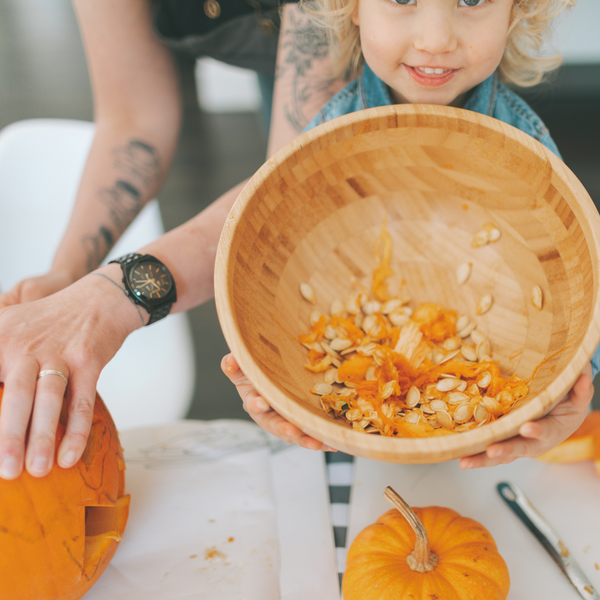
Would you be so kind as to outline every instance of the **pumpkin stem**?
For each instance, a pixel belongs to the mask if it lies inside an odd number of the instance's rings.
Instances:
[[[397,492],[388,485],[384,493],[384,498],[394,506],[405,518],[411,526],[416,535],[416,542],[414,551],[406,559],[409,566],[413,571],[424,572],[432,571],[436,566],[438,562],[438,556],[430,551],[428,536],[427,532],[423,524],[414,512]]]

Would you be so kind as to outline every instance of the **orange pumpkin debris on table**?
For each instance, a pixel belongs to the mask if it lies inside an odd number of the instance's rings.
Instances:
[[[49,474],[41,478],[35,478],[25,471],[15,480],[0,480],[0,597],[22,600],[78,600],[91,588],[113,557],[123,534],[128,517],[130,496],[124,494],[124,458],[115,425],[101,398],[97,394],[94,409],[92,429],[82,458],[71,468],[63,469],[55,465]],[[57,429],[56,449],[64,436],[66,419],[66,402]],[[3,387],[0,383],[0,410],[2,401]]]
[[[491,534],[479,523],[450,509],[436,506],[411,509],[393,489],[388,487],[384,495],[398,510],[392,509],[381,516],[376,523],[365,528],[355,539],[349,549],[342,588],[344,600],[430,600],[435,598],[441,600],[506,600],[510,585],[508,567],[498,552]]]
[[[562,443],[536,458],[540,460],[547,462],[566,464],[586,460],[596,459],[596,470],[600,475],[600,411],[596,410],[587,414],[581,426]]]

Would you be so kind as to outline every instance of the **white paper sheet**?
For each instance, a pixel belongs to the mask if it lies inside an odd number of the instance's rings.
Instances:
[[[379,462],[358,458],[355,465],[355,481],[352,493],[348,545],[359,532],[392,507],[382,498],[386,487],[390,485],[412,506],[440,505],[451,508],[480,522],[492,533],[500,553],[508,565],[511,581],[508,600],[577,600],[579,595],[539,543],[507,506],[496,491],[496,484],[502,480],[517,484],[533,504],[558,533],[596,589],[600,589],[600,478],[595,473],[591,461],[570,465],[549,465],[535,460],[521,459],[511,464],[492,468],[462,471],[456,461],[431,465],[402,465]]]
[[[126,487],[132,498],[130,516],[124,538],[111,563],[84,600],[247,600],[293,600],[312,597],[311,590],[330,587],[335,578],[334,553],[331,527],[329,523],[327,489],[322,454],[284,446],[255,425],[243,421],[222,420],[208,422],[184,421],[158,427],[131,430],[120,434],[127,464]],[[297,519],[300,512],[305,522],[300,536]],[[335,596],[322,595],[318,600],[338,600]],[[314,572],[313,578],[298,576]]]
[[[324,457],[322,453],[287,445],[283,450],[272,454],[273,484],[277,507],[277,518],[280,546],[280,558],[281,570],[280,579],[282,600],[339,600],[340,596],[335,560],[335,546],[329,508],[329,496]]]

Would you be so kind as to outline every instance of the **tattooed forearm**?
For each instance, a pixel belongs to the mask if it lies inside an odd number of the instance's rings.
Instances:
[[[113,153],[115,170],[120,174],[112,187],[100,190],[98,194],[101,202],[106,205],[110,219],[110,224],[105,223],[100,226],[97,233],[93,235],[85,235],[82,239],[82,243],[86,252],[88,270],[91,271],[97,267],[112,247],[115,241],[127,227],[139,212],[148,196],[157,182],[160,172],[160,163],[157,152],[152,146],[137,140],[131,140],[125,147],[116,149]]]
[[[286,118],[299,134],[308,123],[314,112],[314,99],[324,94],[331,96],[330,91],[337,82],[327,71],[315,68],[318,62],[326,60],[328,56],[328,45],[325,31],[316,28],[305,13],[298,11],[290,14],[290,26],[281,33],[284,37],[281,44],[281,51],[283,55],[283,60],[279,61],[276,77],[289,79],[291,87],[289,98],[284,107]]]

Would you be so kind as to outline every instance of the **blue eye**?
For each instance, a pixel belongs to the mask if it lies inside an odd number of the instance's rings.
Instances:
[[[483,5],[488,0],[459,0],[458,5],[459,6],[475,7]]]
[[[391,0],[395,3],[401,5],[416,5],[416,0]]]

